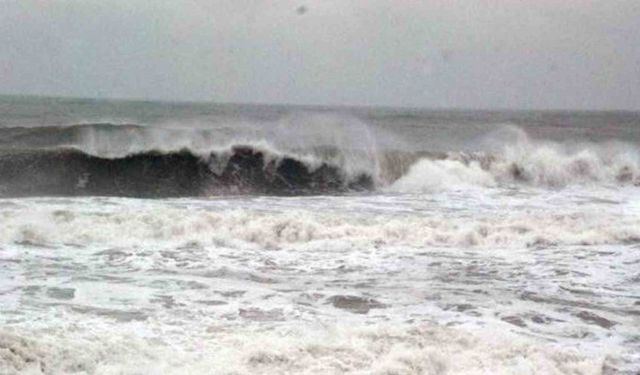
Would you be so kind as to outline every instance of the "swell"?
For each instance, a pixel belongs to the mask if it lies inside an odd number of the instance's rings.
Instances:
[[[107,123],[96,123],[94,124],[81,124],[65,126],[25,127],[18,127],[0,128],[0,147],[5,148],[28,148],[53,147],[65,145],[76,144],[83,139],[84,135],[88,132],[106,132],[114,134],[120,132],[144,131],[144,127],[136,125],[119,125]]]
[[[314,162],[291,155],[278,154],[250,145],[236,145],[224,150],[203,155],[198,155],[187,149],[167,152],[153,150],[112,158],[93,155],[74,148],[65,148],[7,151],[0,153],[0,195],[12,197],[45,195],[56,196],[96,195],[109,196],[157,197],[198,196],[222,194],[269,194],[286,195],[343,192],[354,190],[372,189],[374,185],[372,177],[364,173],[350,175],[338,166],[322,161]]]

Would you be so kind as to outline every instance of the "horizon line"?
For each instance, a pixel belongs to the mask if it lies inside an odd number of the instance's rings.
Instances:
[[[145,98],[139,97],[99,97],[68,95],[38,94],[12,93],[0,93],[0,97],[6,97],[36,99],[74,100],[116,102],[149,103],[180,105],[248,106],[261,107],[293,107],[311,109],[378,110],[416,111],[425,112],[432,111],[475,112],[559,112],[610,113],[614,112],[625,113],[640,113],[640,108],[634,109],[620,108],[616,109],[608,108],[564,108],[558,107],[554,108],[526,107],[511,108],[503,107],[440,107],[362,104],[324,104],[273,102],[244,102],[205,100]]]

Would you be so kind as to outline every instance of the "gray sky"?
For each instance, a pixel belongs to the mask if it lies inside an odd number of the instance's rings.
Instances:
[[[0,93],[240,102],[478,108],[640,109],[640,0],[331,0],[178,0],[0,0]]]

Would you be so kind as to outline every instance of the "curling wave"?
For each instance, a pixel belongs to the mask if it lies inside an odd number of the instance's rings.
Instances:
[[[233,194],[250,193],[279,194],[328,193],[373,188],[372,177],[365,174],[349,175],[337,165],[290,155],[279,154],[250,145],[237,145],[222,151],[203,156],[197,155],[188,150],[166,152],[150,151],[112,158],[91,155],[76,149],[47,149],[6,153],[0,156],[0,173],[3,177],[0,188],[4,196],[53,195],[57,196],[88,195],[153,197],[194,196],[229,193]]]
[[[132,125],[91,124],[65,127],[5,128],[0,130],[0,196],[9,197],[50,195],[55,196],[71,196],[180,197],[231,194],[273,194],[278,195],[329,194],[380,189],[393,192],[423,192],[471,187],[509,186],[514,184],[550,188],[579,184],[614,185],[640,185],[640,152],[636,145],[624,143],[586,143],[575,145],[532,140],[519,128],[507,127],[509,137],[501,139],[493,133],[487,136],[495,145],[482,151],[430,151],[407,147],[398,144],[382,146],[363,129],[353,129],[341,138],[340,134],[307,134],[294,127],[292,134],[246,134],[236,129],[164,129]]]

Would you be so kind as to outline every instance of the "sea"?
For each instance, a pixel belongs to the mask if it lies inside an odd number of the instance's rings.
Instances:
[[[386,374],[638,374],[640,370],[640,112],[488,111],[251,105],[0,96],[0,374]]]

